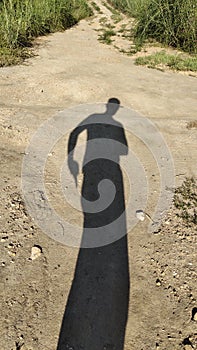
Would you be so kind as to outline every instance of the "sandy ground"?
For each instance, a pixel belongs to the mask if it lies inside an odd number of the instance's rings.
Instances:
[[[98,41],[98,22],[101,15],[97,14],[94,18],[82,21],[76,26],[62,33],[57,33],[38,40],[37,55],[19,66],[0,69],[0,88],[1,188],[1,283],[2,301],[1,331],[1,350],[56,350],[62,319],[73,278],[79,250],[56,242],[41,231],[26,212],[21,193],[21,167],[25,149],[32,135],[42,123],[59,111],[81,104],[105,102],[111,97],[119,98],[122,105],[133,109],[151,120],[162,133],[173,155],[177,186],[186,176],[196,176],[196,128],[187,129],[187,123],[196,120],[197,107],[196,102],[197,83],[196,78],[171,72],[163,72],[135,66],[132,58],[122,54],[111,46],[104,45]],[[175,214],[171,211],[159,235],[147,233],[148,219],[140,223],[128,234],[128,249],[130,280],[130,289],[128,313],[124,350],[159,350],[197,349],[196,334],[196,322],[192,317],[192,312],[196,306],[196,243],[194,228],[187,229],[182,222],[177,222]],[[53,168],[58,162],[57,158],[49,167],[52,186],[48,188],[49,194],[61,213],[63,203],[54,195],[55,181],[58,171]],[[153,170],[152,159],[146,158],[146,151],[139,151],[139,155],[147,168],[149,176]],[[41,247],[42,252],[36,260],[29,259],[34,245]],[[93,348],[79,347],[64,347],[70,349],[100,350],[96,344]],[[104,344],[102,349],[118,349],[116,345]],[[129,144],[136,143],[131,134],[127,135]],[[152,214],[154,203],[149,202],[148,212]],[[157,181],[152,188],[158,190]],[[82,223],[82,216],[77,219]]]

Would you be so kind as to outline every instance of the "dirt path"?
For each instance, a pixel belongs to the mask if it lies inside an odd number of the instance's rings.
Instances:
[[[20,187],[21,167],[23,156],[31,136],[43,122],[61,110],[81,104],[105,102],[111,97],[119,98],[122,105],[133,109],[151,120],[162,133],[172,153],[175,169],[177,185],[185,178],[183,177],[196,175],[196,128],[187,128],[188,123],[196,120],[196,92],[197,83],[194,77],[168,72],[163,72],[135,66],[133,59],[115,49],[98,41],[99,32],[95,30],[100,28],[99,19],[103,17],[111,18],[111,13],[98,1],[102,14],[98,13],[92,19],[80,21],[80,24],[62,33],[57,33],[38,40],[37,56],[19,66],[0,69],[0,102],[1,172],[1,243],[2,247],[1,262],[2,316],[1,320],[2,338],[1,350],[56,350],[61,324],[69,291],[71,286],[79,249],[62,245],[51,239],[40,230],[26,213],[21,197]],[[182,228],[183,232],[177,231],[175,219],[158,235],[147,234],[147,221],[140,223],[128,236],[130,280],[130,297],[124,350],[160,350],[197,349],[195,334],[196,321],[192,320],[192,312],[196,306],[196,279],[195,236],[193,231]],[[62,211],[62,202],[58,193],[58,172],[55,167],[60,161],[57,155],[49,166],[50,171],[48,191],[52,201],[56,201],[57,210]],[[139,155],[150,176],[152,172],[152,161],[138,144]],[[31,250],[34,245],[42,247],[42,253],[36,260],[30,260]],[[115,45],[125,49],[128,43],[118,36]],[[153,192],[158,190],[158,182],[151,184]],[[132,135],[127,135],[130,145],[134,142]],[[103,349],[117,349],[108,343]],[[78,222],[82,223],[82,216],[76,217],[72,214]],[[149,210],[152,214],[153,204],[149,203]],[[125,24],[125,17],[117,25]]]

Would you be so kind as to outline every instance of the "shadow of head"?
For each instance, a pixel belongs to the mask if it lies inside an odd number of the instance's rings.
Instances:
[[[120,107],[120,101],[116,98],[110,98],[107,103],[106,106],[107,111],[106,109],[106,111],[108,115],[113,115],[117,112]]]

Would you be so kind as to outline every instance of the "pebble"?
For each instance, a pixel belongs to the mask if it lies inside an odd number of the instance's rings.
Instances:
[[[140,220],[140,221],[144,221],[145,217],[145,215],[143,211],[144,210],[137,210],[136,213],[136,218]]]
[[[170,221],[166,220],[168,221],[165,221],[166,226],[167,225],[170,225]]]
[[[192,311],[192,320],[197,321],[197,309],[195,306]]]
[[[187,344],[186,346],[185,344],[185,350],[192,350],[193,349],[192,346]]]
[[[8,254],[13,257],[17,256],[16,255],[16,252],[8,251]]]
[[[1,242],[3,242],[7,240],[8,238],[8,236],[4,236],[1,238]]]
[[[38,258],[42,253],[42,248],[40,246],[36,245],[32,247],[31,252],[30,260],[34,260]]]
[[[156,284],[157,286],[161,286],[161,282],[158,278],[156,281]]]

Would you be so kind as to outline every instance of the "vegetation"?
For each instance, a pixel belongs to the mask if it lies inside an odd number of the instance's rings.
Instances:
[[[197,206],[197,184],[195,179],[193,178],[186,178],[186,179],[181,186],[176,189],[174,197],[174,204],[175,206],[178,210],[177,216],[182,218],[184,221],[188,226],[192,224],[197,224],[197,214],[196,210]]]
[[[132,17],[139,17],[139,15],[142,11],[146,4],[147,3],[151,1],[152,0],[108,0],[111,5],[125,13],[129,14]]]
[[[116,32],[112,29],[108,28],[110,29],[107,28],[106,30],[106,27],[101,35],[99,35],[99,41],[106,44],[110,45],[112,42],[113,41],[111,37],[116,35]]]
[[[33,39],[38,36],[47,34],[53,32],[63,30],[77,23],[80,19],[90,15],[91,11],[86,2],[86,0],[0,0],[0,65],[2,65],[17,62],[28,55],[26,47],[31,47]]]
[[[113,7],[108,4],[108,2],[104,1],[102,1],[102,3],[111,13],[115,15],[119,15],[119,12]]]
[[[191,71],[196,72],[197,70],[197,57],[185,57],[180,54],[178,55],[173,54],[173,55],[168,54],[164,51],[163,51],[150,55],[142,57],[138,57],[134,62],[138,65],[145,65],[149,67],[150,68],[154,68],[161,69],[165,67],[167,67],[173,70],[180,71]]]
[[[194,120],[187,123],[187,128],[190,129],[197,128],[197,120]]]
[[[115,13],[117,14],[112,14],[111,17],[112,21],[116,24],[120,22],[123,18],[121,14],[119,13]]]
[[[99,6],[93,1],[92,0],[91,4],[94,9],[95,10],[99,13],[102,14],[102,12]]]
[[[137,41],[143,43],[148,38],[153,38],[162,43],[168,45],[178,48],[190,53],[197,53],[197,47],[196,43],[197,35],[197,11],[196,0],[110,0],[109,2],[117,8],[124,12],[126,12],[131,16],[136,18],[136,26],[134,36]]]

